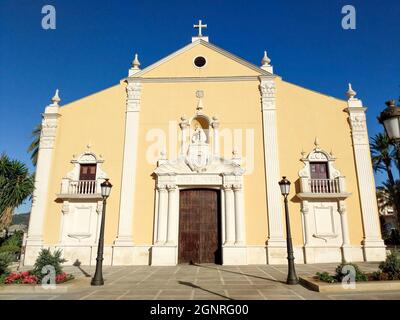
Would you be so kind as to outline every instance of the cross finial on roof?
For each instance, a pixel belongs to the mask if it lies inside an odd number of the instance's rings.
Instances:
[[[196,26],[196,24],[193,25],[193,27],[198,29],[198,37],[203,37],[202,32],[202,28],[207,28],[207,24],[202,24],[202,20],[199,20],[199,22]]]

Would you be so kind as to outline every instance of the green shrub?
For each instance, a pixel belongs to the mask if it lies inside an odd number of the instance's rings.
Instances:
[[[394,252],[392,253],[386,257],[386,260],[379,265],[380,270],[388,276],[389,280],[400,280],[400,253],[398,252]]]
[[[23,232],[21,231],[17,231],[14,233],[6,239],[2,245],[11,245],[21,247],[22,245],[23,236]]]
[[[331,275],[327,272],[321,272],[323,273],[317,272],[316,275],[320,281],[331,283],[337,282],[337,279],[333,276]]]
[[[19,253],[21,250],[22,249],[18,246],[10,244],[5,244],[0,247],[0,253],[6,252],[13,253]]]
[[[4,253],[0,253],[0,275],[4,274],[8,272],[8,268],[10,264],[13,260],[13,259],[12,255],[8,252],[2,252]]]
[[[61,257],[62,251],[59,249],[51,253],[50,249],[42,249],[39,254],[38,258],[37,258],[33,268],[33,272],[39,279],[40,281],[45,275],[46,274],[42,274],[42,268],[49,265],[53,266],[55,270],[56,275],[62,273],[62,268],[61,264],[68,261],[62,258]]]
[[[335,271],[335,278],[340,282],[342,281],[344,277],[348,275],[349,273],[348,271],[344,271],[343,268],[346,266],[352,266],[355,270],[356,274],[355,275],[355,280],[356,282],[361,281],[368,281],[368,277],[358,266],[358,265],[351,263],[343,263],[338,266],[337,267]]]

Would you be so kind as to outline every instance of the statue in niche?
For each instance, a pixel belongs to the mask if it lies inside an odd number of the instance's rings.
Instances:
[[[207,139],[206,135],[203,129],[197,124],[196,124],[194,132],[191,139],[194,144],[206,143]]]

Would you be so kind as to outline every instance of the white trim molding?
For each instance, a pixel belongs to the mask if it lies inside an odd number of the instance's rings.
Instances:
[[[142,85],[137,78],[129,77],[128,76],[126,90],[127,94],[125,132],[123,161],[119,216],[118,233],[114,243],[116,247],[132,246],[133,242],[133,237],[132,233],[133,229],[134,203],[135,198],[137,161],[139,125],[141,90]],[[113,253],[118,255],[118,249]]]
[[[31,250],[28,248],[36,245],[39,249],[43,243],[43,227],[48,197],[48,192],[50,173],[54,151],[57,129],[60,115],[59,110],[59,104],[60,100],[58,96],[58,89],[52,100],[53,103],[47,106],[44,113],[42,115],[42,126],[40,138],[38,157],[35,178],[35,188],[32,199],[32,204],[27,242],[27,250]]]
[[[269,236],[267,242],[267,247],[268,263],[285,263],[286,259],[286,241],[284,235],[282,204],[281,194],[278,183],[280,179],[279,156],[278,147],[277,126],[276,103],[276,85],[273,77],[259,76],[260,84],[261,106],[263,129],[264,166],[265,176],[267,205],[268,215],[268,222]]]
[[[349,230],[345,200],[352,194],[346,191],[345,178],[338,169],[335,168],[335,158],[332,152],[329,153],[320,147],[318,138],[316,138],[314,144],[314,149],[307,154],[303,150],[301,160],[305,166],[298,173],[300,180],[300,191],[297,195],[301,200],[301,209],[303,221],[304,249],[304,259],[305,263],[314,263],[318,262],[318,254],[315,252],[323,252],[324,255],[331,249],[342,261],[353,262],[349,239]],[[325,162],[327,166],[328,179],[311,179],[311,162]]]
[[[380,229],[378,208],[376,196],[375,182],[372,167],[365,111],[361,100],[355,98],[355,93],[349,85],[349,91],[347,92],[348,98],[346,110],[349,116],[348,119],[350,125],[352,137],[354,156],[355,160],[362,215],[364,234],[363,246],[364,254],[365,261],[380,261],[385,260],[386,254],[385,246],[381,236]]]
[[[154,233],[153,245],[151,249],[151,265],[176,265],[178,261],[179,231],[179,191],[188,188],[208,188],[220,190],[221,196],[221,205],[220,209],[221,219],[222,261],[224,265],[247,264],[247,256],[245,234],[245,220],[243,191],[244,183],[243,178],[244,170],[240,164],[241,160],[235,151],[231,160],[218,157],[219,148],[218,143],[218,127],[219,123],[217,117],[209,118],[202,111],[201,94],[198,94],[199,102],[195,116],[188,120],[182,116],[180,125],[182,138],[180,156],[175,160],[168,160],[163,153],[154,172],[156,178],[154,224]],[[209,140],[210,134],[202,129],[208,130],[211,126],[214,130],[212,144]],[[200,116],[207,121],[203,124],[205,128],[200,127],[200,123],[195,121]],[[195,130],[190,130],[188,138],[187,131],[193,123],[197,124]]]

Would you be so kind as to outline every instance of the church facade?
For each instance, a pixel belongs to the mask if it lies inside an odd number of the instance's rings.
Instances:
[[[306,263],[384,260],[386,251],[381,236],[366,122],[365,108],[350,85],[344,101],[290,83],[274,73],[270,60],[265,52],[260,68],[210,43],[207,37],[202,35],[200,22],[199,34],[186,46],[141,70],[137,54],[126,77],[114,86],[60,107],[58,91],[44,111],[34,193],[24,263],[33,264],[41,248],[60,249],[70,265],[78,260],[84,265],[95,265],[103,202],[99,185],[107,178],[114,185],[106,207],[104,265],[175,265],[181,263],[221,263],[226,265],[269,264],[286,264],[285,210],[278,183],[284,175],[292,182],[289,198],[289,208],[296,263]]]

